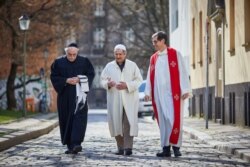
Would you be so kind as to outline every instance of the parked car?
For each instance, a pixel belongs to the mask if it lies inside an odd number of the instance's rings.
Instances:
[[[146,83],[145,79],[140,86],[139,89],[139,105],[138,116],[140,117],[146,115],[151,115],[149,116],[153,115],[153,110],[152,101],[145,102],[147,101],[144,100],[145,92],[144,94]]]

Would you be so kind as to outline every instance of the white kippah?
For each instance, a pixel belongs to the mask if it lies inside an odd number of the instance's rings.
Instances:
[[[122,44],[117,44],[114,49],[114,51],[118,50],[119,49],[125,51],[126,51],[126,47]]]

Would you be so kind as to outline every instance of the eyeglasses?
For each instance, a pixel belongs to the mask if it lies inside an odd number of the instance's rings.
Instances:
[[[152,44],[156,44],[158,41],[159,40],[154,40],[153,39]]]

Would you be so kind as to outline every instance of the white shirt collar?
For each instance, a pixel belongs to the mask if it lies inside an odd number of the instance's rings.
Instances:
[[[160,56],[167,55],[167,49],[165,49],[161,52],[162,51],[158,51],[158,55]]]

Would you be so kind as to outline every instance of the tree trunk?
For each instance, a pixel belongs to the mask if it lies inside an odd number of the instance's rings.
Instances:
[[[15,85],[15,81],[17,70],[18,65],[16,63],[12,62],[11,65],[10,73],[8,77],[6,88],[7,92],[6,91],[7,97],[7,109],[10,110],[16,109],[16,104],[15,91],[14,87]]]

